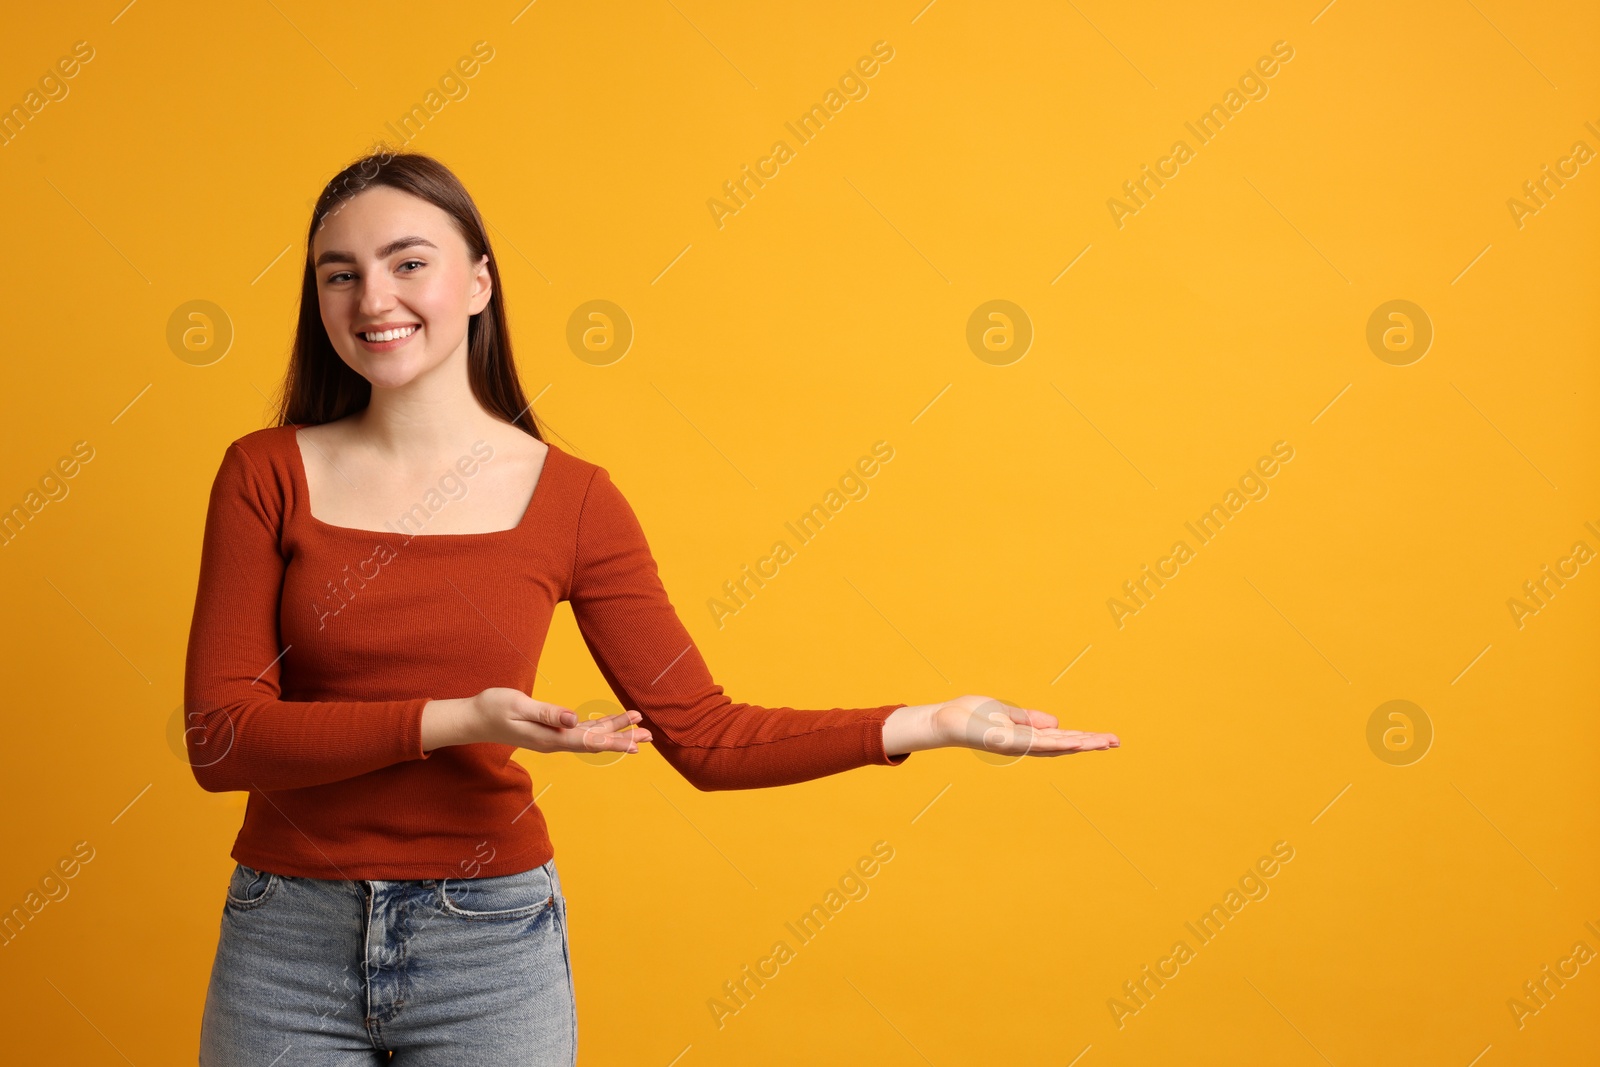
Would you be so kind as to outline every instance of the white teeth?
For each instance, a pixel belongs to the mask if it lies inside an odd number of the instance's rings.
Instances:
[[[370,342],[380,343],[408,336],[416,330],[416,325],[407,327],[375,333],[361,333],[362,337]]]

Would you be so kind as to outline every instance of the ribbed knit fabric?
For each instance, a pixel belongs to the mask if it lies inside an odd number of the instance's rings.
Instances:
[[[246,866],[293,876],[358,879],[425,879],[504,875],[540,866],[555,852],[515,746],[482,743],[421,750],[421,714],[428,700],[467,697],[499,685],[530,692],[555,605],[568,600],[583,638],[618,702],[641,713],[653,747],[691,783],[706,791],[798,783],[865,765],[903,765],[908,755],[887,756],[882,739],[883,721],[902,704],[812,711],[739,704],[724,695],[669,601],[636,515],[604,469],[551,445],[531,502],[517,528],[487,533],[427,534],[412,529],[369,531],[330,525],[312,516],[295,426],[256,430],[228,446],[211,490],[185,675],[188,751],[196,779],[206,791],[249,791],[245,817],[231,855]],[[523,758],[572,760],[573,753],[528,754]],[[425,508],[448,506],[443,494],[432,494]]]

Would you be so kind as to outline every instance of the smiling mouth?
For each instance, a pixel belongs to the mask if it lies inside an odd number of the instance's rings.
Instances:
[[[416,324],[404,327],[374,332],[361,332],[357,335],[370,343],[382,343],[402,339],[411,335],[419,328]]]

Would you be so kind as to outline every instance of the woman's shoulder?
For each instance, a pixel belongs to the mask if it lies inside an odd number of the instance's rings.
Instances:
[[[288,447],[296,447],[295,434],[299,427],[291,425],[268,427],[252,431],[236,438],[224,448],[223,461],[225,465],[231,457],[240,457],[252,467],[263,473],[269,469],[281,466]]]
[[[217,467],[217,481],[238,482],[265,488],[270,486],[285,492],[294,481],[286,448],[297,448],[294,436],[295,428],[291,426],[257,429],[236,438],[223,448]]]
[[[559,471],[557,477],[569,487],[577,487],[580,493],[598,475],[605,475],[605,469],[596,463],[582,456],[575,450],[568,450],[549,438],[541,438],[546,452],[544,471]]]
[[[295,448],[294,427],[270,427],[250,432],[236,438],[223,447],[217,459],[211,490],[213,506],[222,500],[247,503],[252,510],[264,515],[280,516],[286,512],[295,492],[295,474],[284,448]]]

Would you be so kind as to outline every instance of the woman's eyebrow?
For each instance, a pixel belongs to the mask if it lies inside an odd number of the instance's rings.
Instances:
[[[376,250],[376,258],[385,258],[399,251],[415,246],[425,246],[437,250],[437,246],[424,237],[412,235],[398,238]],[[354,264],[356,260],[353,253],[340,250],[327,250],[317,257],[315,266],[320,267],[328,263],[345,263]]]

